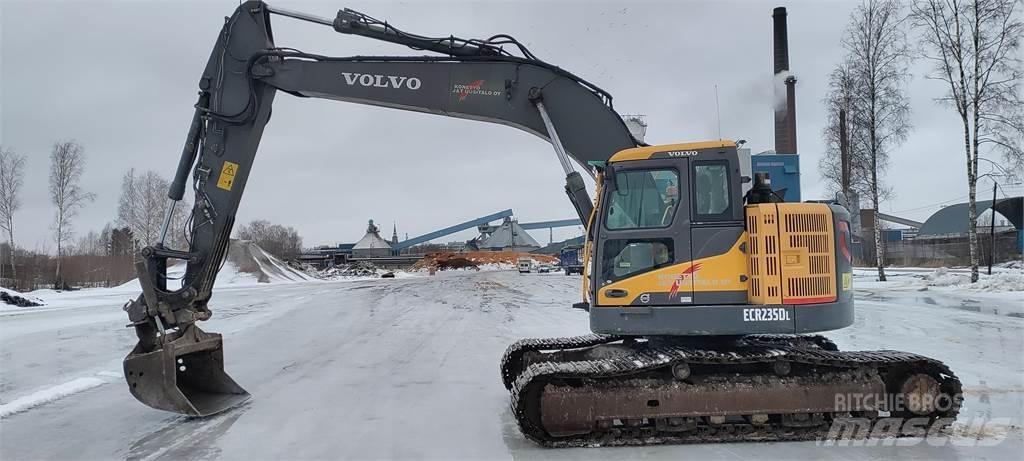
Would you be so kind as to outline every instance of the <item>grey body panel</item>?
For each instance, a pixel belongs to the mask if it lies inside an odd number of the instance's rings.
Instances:
[[[709,305],[671,306],[591,307],[589,311],[591,331],[597,333],[638,336],[705,336],[759,334],[784,334],[807,333],[834,330],[852,325],[854,318],[853,299],[845,300],[831,303],[796,305]],[[759,315],[767,320],[754,320]]]
[[[746,304],[748,299],[748,293],[745,289],[740,291],[694,291],[693,296],[693,303],[699,305],[712,305],[735,304]],[[737,273],[735,277],[739,277],[744,274]]]
[[[733,246],[743,233],[745,229],[743,223],[730,222],[723,225],[714,226],[710,225],[694,226],[691,231],[692,237],[692,255],[693,259],[699,259],[719,255],[727,252]]]
[[[686,302],[681,302],[678,297],[670,299],[668,292],[631,293],[632,301],[628,303],[623,303],[624,306],[652,306],[685,307],[692,305],[720,305],[733,304],[735,305],[746,304],[747,298],[747,291],[744,290],[740,291],[694,291],[685,295]]]
[[[295,58],[283,53],[284,60],[261,62],[259,71],[269,73],[260,80],[279,89],[298,95],[380,106],[508,125],[548,139],[547,131],[535,106],[528,98],[530,88],[543,88],[544,103],[567,152],[575,161],[584,166],[590,161],[604,161],[618,151],[637,146],[620,117],[593,92],[570,78],[535,64],[502,61],[498,58],[473,60],[394,57],[327,58],[315,61]]]

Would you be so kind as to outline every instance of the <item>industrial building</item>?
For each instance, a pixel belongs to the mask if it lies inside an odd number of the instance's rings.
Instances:
[[[482,235],[477,239],[476,246],[479,250],[529,252],[537,249],[542,246],[523,229],[515,219],[511,217],[505,217],[500,225],[496,226],[487,226],[481,228]]]
[[[969,204],[965,202],[946,206],[934,213],[923,222],[919,222],[883,213],[877,213],[878,219],[893,227],[880,229],[887,264],[903,265],[940,264],[947,266],[960,266],[970,264],[967,217]],[[999,198],[994,205],[992,200],[980,200],[976,202],[978,242],[980,246],[980,261],[987,265],[990,259],[995,263],[1019,258],[1024,251],[1024,197]],[[853,246],[854,254],[860,257],[861,263],[873,263],[875,257],[873,234],[875,225],[874,210],[861,210],[863,244]]]
[[[352,246],[352,256],[355,258],[369,258],[391,256],[392,252],[392,245],[379,235],[379,227],[375,225],[373,219],[369,219],[368,226],[365,235],[357,242]]]
[[[305,251],[300,257],[301,261],[323,268],[359,260],[369,260],[381,267],[396,267],[413,262],[421,257],[424,251],[422,245],[460,231],[476,228],[480,235],[468,242],[450,242],[436,245],[443,251],[461,251],[469,249],[489,251],[509,251],[530,252],[542,247],[527,231],[576,226],[583,226],[578,218],[520,223],[514,218],[511,208],[493,213],[400,241],[394,226],[390,242],[380,235],[380,229],[373,220],[369,220],[365,233],[356,243],[339,244],[334,246],[322,246]],[[490,223],[501,220],[496,226]],[[438,251],[437,247],[432,245],[434,251]]]

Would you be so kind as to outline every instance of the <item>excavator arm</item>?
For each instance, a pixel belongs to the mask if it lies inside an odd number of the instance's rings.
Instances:
[[[197,416],[215,414],[246,400],[250,396],[224,372],[221,335],[203,331],[194,324],[212,316],[208,305],[217,273],[225,258],[235,217],[265,127],[270,119],[273,99],[279,90],[295,96],[329,99],[504,124],[550,140],[566,175],[566,190],[582,221],[588,223],[593,205],[573,161],[589,172],[588,161],[605,161],[618,151],[638,145],[611,104],[611,95],[573,74],[538,59],[511,37],[498,35],[486,40],[467,40],[454,37],[432,38],[411,34],[357,12],[343,9],[333,20],[274,8],[258,0],[241,4],[225,22],[199,82],[199,97],[169,195],[170,202],[160,240],[144,248],[135,263],[143,293],[124,307],[140,341],[124,361],[125,377],[134,396],[150,407]],[[332,27],[338,32],[382,40],[438,54],[418,57],[390,56],[327,57],[275,46],[270,24],[271,13]],[[195,196],[188,230],[189,249],[170,249],[164,243],[174,206],[183,199],[190,175]],[[166,270],[169,260],[183,260],[188,265],[180,287],[168,287]],[[505,51],[504,46],[516,49],[521,56]]]

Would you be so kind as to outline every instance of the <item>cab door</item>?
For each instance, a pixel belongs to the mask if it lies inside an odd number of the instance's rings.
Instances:
[[[666,268],[691,260],[690,229],[691,214],[689,209],[691,188],[687,176],[689,159],[684,158],[672,158],[620,162],[609,166],[606,172],[597,224],[594,272],[592,274],[592,298],[595,306],[657,305],[687,303],[692,300],[692,278],[679,275]]]

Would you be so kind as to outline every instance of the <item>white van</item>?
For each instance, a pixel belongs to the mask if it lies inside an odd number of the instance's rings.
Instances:
[[[517,264],[518,269],[519,273],[530,273],[532,266],[532,259],[528,258],[519,258]]]

